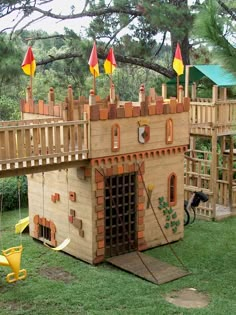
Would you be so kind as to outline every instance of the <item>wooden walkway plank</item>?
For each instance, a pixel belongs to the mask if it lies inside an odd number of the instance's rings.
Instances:
[[[190,274],[189,272],[178,267],[166,263],[146,254],[139,252],[131,252],[126,254],[109,258],[106,261],[120,268],[146,280],[159,285],[165,283],[181,278]]]

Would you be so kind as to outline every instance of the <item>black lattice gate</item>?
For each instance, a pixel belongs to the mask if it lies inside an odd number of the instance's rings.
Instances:
[[[105,250],[106,257],[117,256],[137,249],[136,232],[136,204],[137,206],[136,197],[136,173],[128,173],[126,174],[107,177],[105,179]]]

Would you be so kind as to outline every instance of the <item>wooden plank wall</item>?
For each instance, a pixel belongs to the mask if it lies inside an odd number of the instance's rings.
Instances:
[[[150,140],[144,144],[138,143],[138,133],[139,121],[143,121],[142,117],[135,117],[102,121],[91,121],[91,138],[90,157],[93,158],[107,156],[113,156],[117,154],[126,154],[136,152],[145,151],[184,145],[188,144],[189,140],[189,129],[187,124],[188,118],[188,112],[181,112],[183,113],[155,115],[144,118],[150,127]],[[111,152],[111,129],[113,124],[118,124],[120,127],[120,148],[119,152]],[[173,129],[174,139],[172,144],[166,144],[166,122],[170,117],[173,121]]]
[[[30,229],[30,235],[34,238],[34,224],[33,219],[35,215],[39,215],[41,217],[45,217],[48,221],[52,220],[56,227],[56,240],[58,245],[68,237],[72,240],[63,251],[83,260],[92,263],[94,257],[93,250],[93,240],[94,234],[93,229],[91,183],[89,178],[83,179],[78,177],[77,168],[68,169],[68,186],[67,183],[67,174],[66,170],[57,171],[44,173],[44,186],[43,183],[43,174],[35,174],[27,176],[29,185],[28,191],[29,203]],[[81,229],[84,233],[80,233],[79,229],[73,224],[69,222],[69,217],[71,214],[71,210],[75,210],[75,218],[82,221],[82,225]],[[69,200],[69,193],[71,192],[76,194],[76,200],[74,201]],[[52,198],[56,193],[60,193],[59,201],[53,201]]]
[[[145,161],[145,169],[144,178],[146,186],[150,185],[154,186],[152,194],[151,201],[157,217],[169,242],[172,242],[183,238],[184,234],[183,220],[184,210],[183,202],[184,198],[184,174],[183,170],[184,166],[184,158],[182,153],[178,153],[168,156],[164,155],[154,159],[149,159]],[[164,197],[167,202],[168,190],[168,176],[174,172],[177,177],[177,204],[171,208],[177,213],[177,219],[181,221],[176,233],[172,232],[171,228],[165,229],[164,227],[166,223],[166,218],[158,208],[159,204],[158,197]],[[145,197],[145,215],[144,219],[145,229],[145,240],[147,243],[149,248],[164,244],[167,242],[157,222],[151,207],[147,208],[147,197]]]

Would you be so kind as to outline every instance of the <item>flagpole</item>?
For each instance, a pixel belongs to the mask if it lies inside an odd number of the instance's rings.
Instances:
[[[177,81],[176,79],[177,83],[176,87],[177,89],[177,95],[176,93],[177,97],[177,102],[179,102],[179,76],[177,73]]]
[[[112,86],[112,63],[110,63],[110,89]]]
[[[96,76],[95,75],[96,73],[94,69],[93,79],[93,83],[94,95],[96,95]]]
[[[30,95],[32,102],[33,105],[33,83],[32,68],[32,62],[30,65],[30,92],[31,90]]]
[[[113,102],[112,87],[112,63],[110,63],[110,74],[109,78],[110,82],[110,101]]]

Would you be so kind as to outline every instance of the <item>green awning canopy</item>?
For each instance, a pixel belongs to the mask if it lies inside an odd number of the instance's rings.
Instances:
[[[190,67],[189,82],[190,83],[196,82],[200,80],[201,78],[206,77],[210,79],[214,84],[223,87],[236,86],[236,76],[226,70],[220,66],[218,65],[194,65]],[[184,84],[185,82],[185,76],[181,74],[180,79],[180,84]],[[176,84],[176,78],[173,79],[167,82],[167,84]]]

